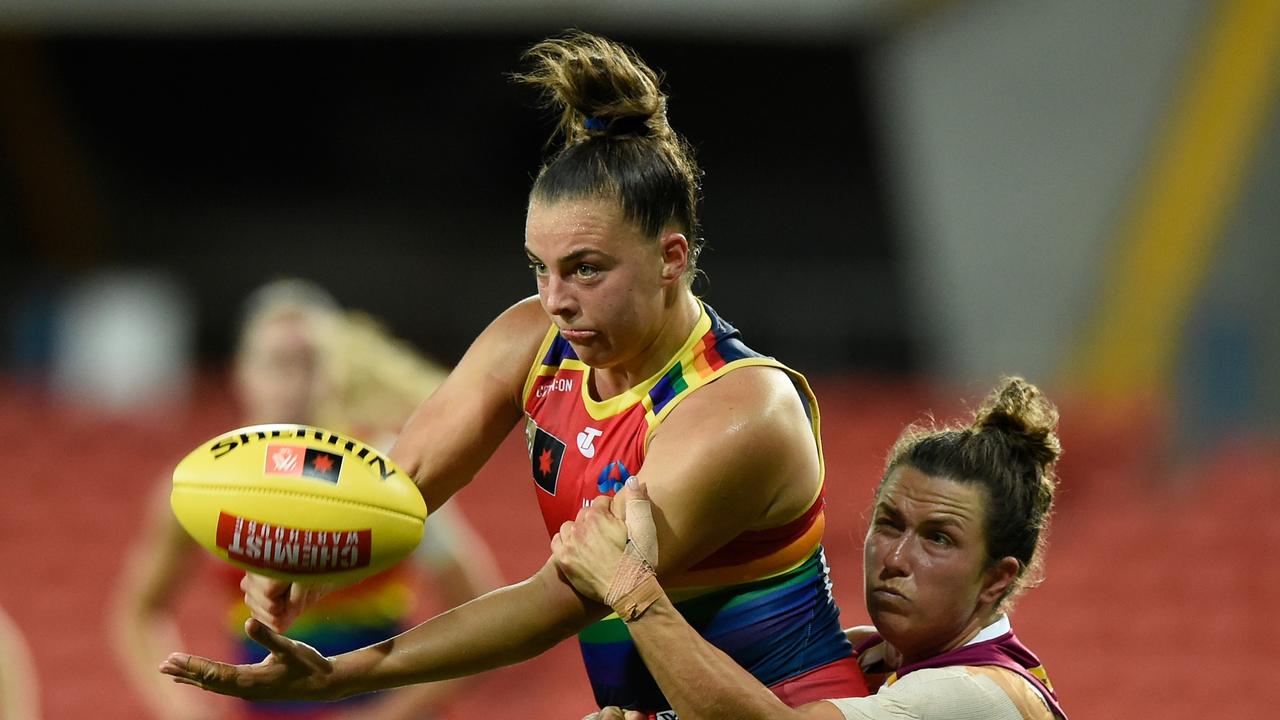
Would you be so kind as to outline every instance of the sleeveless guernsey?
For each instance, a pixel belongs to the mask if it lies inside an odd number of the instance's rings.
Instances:
[[[525,383],[523,397],[533,482],[549,537],[593,498],[618,492],[627,478],[641,471],[650,435],[680,402],[701,387],[740,367],[769,366],[787,372],[805,407],[821,458],[818,407],[804,377],[775,360],[748,349],[737,331],[704,305],[702,314],[684,345],[659,373],[621,395],[596,402],[588,391],[591,368],[580,361],[553,325],[548,331]],[[767,685],[775,685],[851,656],[851,648],[840,627],[820,541],[824,525],[822,489],[818,489],[806,512],[780,527],[742,533],[685,572],[663,582],[678,610],[706,638]],[[582,654],[597,702],[656,713],[670,708],[641,659],[623,622],[614,614],[580,632]],[[799,703],[823,698],[789,697],[789,702]]]
[[[970,643],[929,658],[900,667],[890,672],[884,680],[883,687],[890,687],[903,678],[917,671],[952,667],[983,668],[1000,668],[1022,677],[1038,695],[1051,715],[1058,720],[1067,720],[1067,716],[1061,705],[1043,664],[1033,652],[1019,641],[1007,624],[1007,620],[1000,620],[1002,631],[988,639]],[[883,655],[884,639],[876,633],[861,642],[855,652],[866,671],[874,672],[874,665]]]

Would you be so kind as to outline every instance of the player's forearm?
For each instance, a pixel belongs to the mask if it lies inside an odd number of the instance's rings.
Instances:
[[[123,663],[126,676],[156,717],[164,717],[180,691],[180,687],[155,672],[156,659],[162,657],[172,647],[182,647],[183,643],[175,622],[166,614],[157,613],[145,616],[134,608],[129,608],[132,612],[118,614],[113,624],[115,649]]]
[[[163,597],[158,584],[153,577],[139,577],[132,572],[127,574],[113,602],[111,619],[112,643],[127,678],[154,718],[191,718],[211,716],[202,698],[156,672],[156,662],[175,647],[181,647],[185,644],[167,598]]]
[[[389,457],[411,477],[422,493],[429,510],[434,512],[459,490],[466,486],[507,436],[519,418],[520,410],[516,405],[483,407],[484,413],[449,407],[448,392],[442,390],[426,400],[410,418],[389,453]]]
[[[0,718],[7,720],[36,720],[39,716],[38,688],[36,684],[30,652],[17,625],[0,609]]]
[[[444,711],[450,701],[458,695],[460,689],[467,683],[466,679],[414,685],[387,692],[373,707],[363,707],[356,717],[366,720],[421,720],[425,718],[441,717],[448,714]]]
[[[739,720],[789,719],[804,717],[801,713],[785,705],[757,679],[698,634],[664,595],[639,618],[628,625],[632,637],[651,674],[681,720],[711,720],[717,718]]]
[[[524,582],[496,590],[434,618],[390,640],[336,657],[331,690],[338,697],[422,682],[430,682],[466,676],[529,659],[562,641],[605,613],[605,609],[589,606],[558,577],[550,564]]]

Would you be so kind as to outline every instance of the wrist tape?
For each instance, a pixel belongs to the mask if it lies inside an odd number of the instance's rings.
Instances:
[[[648,500],[628,499],[626,506],[626,523],[628,527],[628,540],[604,601],[627,623],[637,619],[664,593],[656,578],[657,546],[651,507]]]

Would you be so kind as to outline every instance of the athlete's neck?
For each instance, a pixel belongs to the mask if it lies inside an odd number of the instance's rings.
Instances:
[[[649,343],[636,355],[634,360],[606,368],[595,368],[591,374],[591,391],[596,400],[604,400],[620,394],[638,385],[662,370],[687,340],[690,333],[701,316],[702,306],[686,288],[676,296],[661,325],[653,335]]]

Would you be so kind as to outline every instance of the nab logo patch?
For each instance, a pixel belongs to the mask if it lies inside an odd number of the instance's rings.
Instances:
[[[320,450],[291,445],[268,444],[264,466],[264,473],[270,475],[279,475],[314,478],[336,484],[339,480],[341,467],[343,459],[341,455]]]
[[[598,476],[597,485],[599,492],[603,494],[615,493],[621,490],[630,474],[624,464],[620,461],[614,461],[605,466]]]
[[[533,479],[540,488],[550,494],[555,495],[561,464],[566,447],[565,443],[535,425],[535,431],[531,448],[531,462]]]

